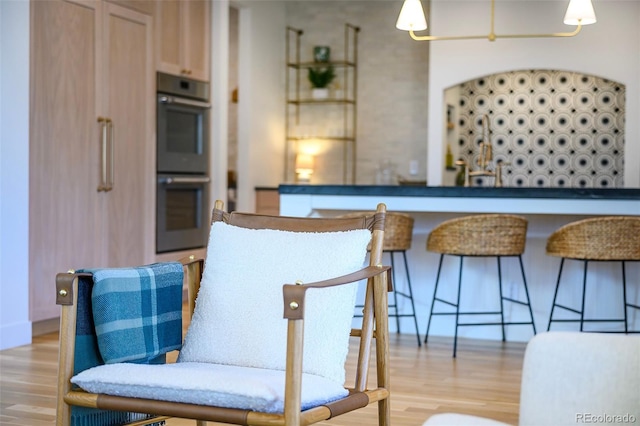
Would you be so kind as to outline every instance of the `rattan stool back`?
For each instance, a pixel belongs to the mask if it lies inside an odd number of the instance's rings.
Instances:
[[[385,219],[385,233],[383,243],[383,251],[398,251],[409,250],[411,247],[414,223],[414,219],[409,215],[404,213],[387,211]],[[370,212],[355,212],[342,215],[340,217],[356,217],[370,215]]]
[[[531,325],[535,336],[536,330],[527,285],[522,257],[525,247],[528,222],[524,217],[508,214],[477,214],[446,220],[435,227],[427,237],[426,251],[440,253],[440,257],[424,342],[427,343],[433,316],[455,316],[455,328],[453,350],[453,357],[456,358],[458,329],[462,326],[501,326],[502,340],[506,340],[505,326],[518,325]],[[497,261],[497,272],[500,310],[475,310],[471,311],[461,310],[462,275],[464,257],[495,257]],[[524,291],[524,298],[513,298],[503,293],[501,257],[518,257]],[[459,256],[458,288],[455,301],[438,295],[438,288],[445,256]],[[504,303],[508,302],[527,307],[529,320],[505,320]],[[473,322],[460,317],[480,316],[488,316],[499,315],[499,319]],[[435,307],[437,301],[441,308]]]
[[[547,241],[546,251],[548,255],[566,258],[588,260],[613,261],[617,260],[640,261],[640,217],[608,216],[581,220],[564,225],[551,234]]]
[[[519,255],[524,252],[528,221],[524,218],[516,215],[500,214],[481,214],[447,220],[436,226],[431,232],[427,240],[427,250],[435,253],[471,256],[510,256]]]

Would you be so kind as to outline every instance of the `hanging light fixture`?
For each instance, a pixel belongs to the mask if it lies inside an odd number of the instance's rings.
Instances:
[[[413,40],[422,41],[451,40],[480,39],[487,39],[494,42],[497,38],[530,38],[553,37],[571,37],[577,35],[584,25],[592,24],[596,22],[595,14],[591,0],[570,0],[563,22],[567,25],[572,25],[576,26],[575,30],[571,32],[566,32],[543,34],[511,34],[503,35],[496,34],[494,30],[495,0],[491,0],[490,29],[490,33],[483,35],[457,36],[417,36],[414,31],[423,31],[427,29],[427,24],[421,0],[404,0],[396,25],[397,29],[408,31]]]

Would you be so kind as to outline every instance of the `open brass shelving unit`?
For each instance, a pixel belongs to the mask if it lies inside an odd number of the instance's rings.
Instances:
[[[289,182],[295,178],[295,159],[300,143],[311,139],[325,143],[342,143],[342,184],[355,184],[356,170],[356,136],[357,114],[357,48],[359,27],[345,22],[344,29],[344,59],[325,62],[301,61],[301,53],[303,30],[287,26],[286,37],[286,102],[285,125],[285,164],[284,181]],[[314,99],[308,90],[304,90],[303,85],[308,84],[307,73],[310,68],[333,66],[340,89],[339,93],[324,99]],[[326,128],[319,130],[315,127],[313,133],[301,135],[294,130],[301,124],[301,116],[305,115],[310,121],[318,113],[317,108],[331,107],[340,109],[341,121],[331,132]]]

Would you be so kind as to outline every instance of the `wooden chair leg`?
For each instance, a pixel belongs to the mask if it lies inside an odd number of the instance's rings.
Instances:
[[[285,395],[285,404],[284,408],[285,422],[288,425],[300,425],[301,394],[303,363],[303,349],[304,321],[301,319],[288,319],[286,370]]]
[[[71,407],[64,401],[64,397],[71,389],[70,380],[73,374],[75,340],[76,334],[78,292],[78,278],[70,274],[60,274],[60,280],[66,281],[71,288],[72,300],[70,304],[63,305],[61,309],[59,351],[58,363],[57,396],[56,426],[68,426],[71,422]]]
[[[389,369],[388,362],[389,352],[388,329],[388,316],[384,314],[388,308],[388,296],[387,292],[388,286],[386,275],[383,275],[374,281],[374,307],[376,327],[376,342],[377,376],[378,387],[389,388]],[[390,404],[389,397],[378,401],[379,426],[388,426],[391,424],[390,415]]]

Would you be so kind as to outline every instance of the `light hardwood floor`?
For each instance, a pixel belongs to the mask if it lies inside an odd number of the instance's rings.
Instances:
[[[520,379],[525,343],[459,339],[457,359],[452,358],[452,338],[430,337],[429,346],[418,348],[414,335],[393,335],[390,340],[391,389],[392,425],[397,426],[421,425],[430,415],[439,412],[454,412],[479,415],[513,424],[517,424]],[[57,332],[35,337],[31,345],[0,351],[0,425],[38,426],[55,424],[56,377],[58,346]],[[364,409],[320,424],[336,426],[376,424],[377,405],[373,404]],[[195,422],[179,419],[170,419],[167,424],[171,426],[195,425]],[[347,367],[348,377],[354,362],[349,358]]]

